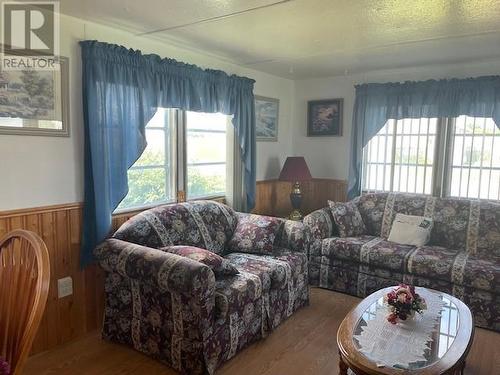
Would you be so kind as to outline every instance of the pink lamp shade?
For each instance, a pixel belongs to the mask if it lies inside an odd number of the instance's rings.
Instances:
[[[296,182],[301,181],[311,180],[312,178],[304,157],[287,157],[287,158],[279,176],[279,180],[286,181]]]

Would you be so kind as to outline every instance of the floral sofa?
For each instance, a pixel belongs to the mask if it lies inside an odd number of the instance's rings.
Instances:
[[[191,374],[214,373],[215,369],[251,343],[267,335],[296,310],[308,303],[309,297],[307,257],[304,245],[304,231],[302,223],[256,215],[237,213],[225,205],[212,201],[198,201],[157,207],[140,213],[123,224],[114,235],[95,250],[96,257],[106,272],[105,291],[106,297],[103,330],[103,338],[131,346],[137,350],[164,362],[182,373]],[[191,251],[201,248],[222,256],[228,268],[236,268],[238,274],[229,276],[216,275],[210,267],[195,260],[167,252],[172,247]],[[252,253],[252,248],[264,245],[258,226],[270,223],[278,224],[279,229],[270,252],[264,255]],[[238,227],[244,252],[229,252],[229,243]],[[240,228],[240,222],[248,223],[250,218],[257,225]]]
[[[444,291],[461,299],[471,308],[478,326],[500,331],[500,204],[486,201],[440,198],[390,193],[363,194],[354,200],[366,229],[364,234],[353,237],[340,237],[329,208],[319,209],[303,219],[310,237],[309,247],[310,284],[362,297],[382,288],[402,282]],[[392,243],[387,240],[396,213],[432,217],[434,222],[429,244],[421,247]]]

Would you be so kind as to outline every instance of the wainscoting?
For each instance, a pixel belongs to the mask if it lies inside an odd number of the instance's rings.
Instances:
[[[51,270],[51,279],[48,300],[40,328],[33,345],[32,352],[37,353],[67,342],[79,337],[88,332],[94,331],[101,325],[104,302],[103,287],[104,274],[96,265],[88,267],[84,270],[80,270],[79,259],[81,228],[82,204],[69,204],[0,212],[0,237],[14,229],[26,229],[38,233],[46,243],[49,251]],[[73,295],[59,299],[57,295],[57,279],[70,276],[73,280]],[[116,228],[137,212],[118,215],[113,218],[113,227]]]
[[[84,270],[80,269],[79,261],[82,209],[82,203],[69,204],[0,212],[0,237],[14,229],[26,229],[36,232],[43,238],[49,250],[51,269],[51,280],[48,301],[40,328],[32,349],[33,353],[41,352],[71,341],[99,328],[101,324],[104,302],[104,273],[96,266],[90,266]],[[254,212],[268,215],[283,216],[289,213],[291,209],[289,198],[291,184],[274,180],[257,182],[257,204]],[[344,181],[315,179],[302,185],[304,196],[303,212],[307,213],[326,205],[326,199],[345,200],[346,185]],[[73,282],[73,295],[59,299],[57,295],[57,280],[71,275]],[[113,216],[113,228],[117,228],[129,218],[141,211],[137,211]]]
[[[260,214],[284,217],[290,213],[292,209],[289,196],[292,187],[292,183],[275,180],[257,181],[256,206],[253,212]],[[341,201],[345,201],[347,196],[347,182],[343,180],[323,179],[313,179],[313,180],[301,183],[301,188],[303,196],[303,201],[301,210],[303,214],[307,214],[317,209],[327,206],[327,200]]]

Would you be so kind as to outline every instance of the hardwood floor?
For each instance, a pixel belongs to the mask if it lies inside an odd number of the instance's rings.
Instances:
[[[311,304],[294,315],[267,338],[251,346],[239,354],[217,371],[217,375],[279,375],[283,374],[292,375],[338,375],[338,359],[336,341],[336,332],[341,321],[346,314],[360,299],[335,292],[313,288],[311,292]],[[103,375],[135,375],[139,374],[152,375],[177,375],[175,371],[129,348],[102,341],[97,331],[83,338],[48,352],[38,354],[30,358],[25,371],[25,375],[86,375],[90,374]],[[500,375],[500,334],[482,329],[476,329],[475,340],[467,362],[466,375]]]

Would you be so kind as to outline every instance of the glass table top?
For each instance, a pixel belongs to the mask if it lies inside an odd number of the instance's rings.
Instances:
[[[393,368],[416,369],[426,367],[440,360],[445,355],[452,345],[458,333],[459,327],[459,312],[457,306],[450,300],[441,294],[435,293],[440,297],[444,304],[437,322],[432,334],[432,340],[429,348],[425,352],[425,361],[414,362],[404,366],[396,364],[392,365]],[[381,308],[387,313],[387,307],[383,302],[383,298],[380,298],[369,306],[364,312],[362,316],[358,321],[353,332],[353,336],[361,334],[362,328],[367,325],[367,321],[375,319],[376,314]],[[355,348],[360,349],[359,341],[353,337]]]

